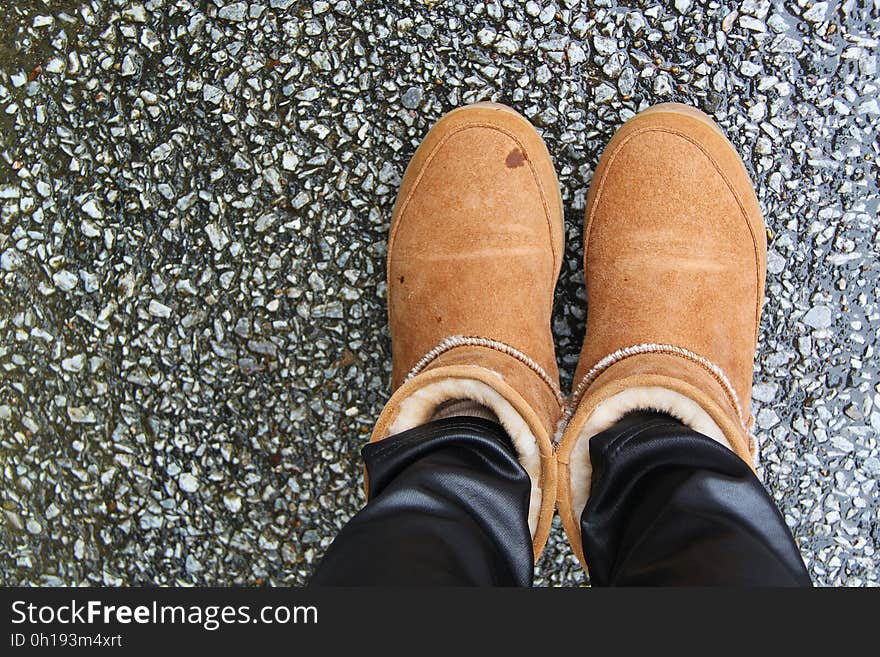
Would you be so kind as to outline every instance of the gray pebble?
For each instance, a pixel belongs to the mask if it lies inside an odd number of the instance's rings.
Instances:
[[[13,271],[21,267],[24,262],[24,259],[21,254],[17,252],[13,247],[4,251],[0,256],[0,269],[7,271]]]
[[[237,3],[227,4],[221,7],[218,12],[218,17],[222,19],[235,22],[242,21],[246,18],[247,6],[245,2],[235,2]]]
[[[410,109],[417,109],[422,102],[423,97],[423,93],[421,89],[416,87],[411,87],[401,96],[401,102],[404,107]]]
[[[155,317],[162,318],[168,318],[171,314],[171,308],[160,302],[154,299],[149,301],[148,310],[149,314]]]
[[[832,316],[831,309],[826,306],[819,305],[810,309],[804,317],[804,323],[813,328],[819,329],[831,326],[832,322]]]
[[[53,274],[52,278],[55,285],[61,290],[66,292],[72,290],[77,287],[79,280],[75,274],[67,270],[61,270]]]
[[[211,246],[218,251],[222,250],[230,241],[229,237],[226,234],[216,223],[210,223],[205,226],[204,230],[208,236]]]
[[[178,479],[178,485],[180,486],[181,490],[187,493],[193,493],[197,491],[199,487],[199,482],[193,475],[187,472],[183,472]]]
[[[207,84],[202,89],[204,101],[217,105],[220,104],[223,98],[223,91],[219,88],[213,85]]]

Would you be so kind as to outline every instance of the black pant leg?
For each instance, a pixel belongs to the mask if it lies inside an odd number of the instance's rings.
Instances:
[[[533,576],[532,542],[528,526],[530,481],[501,425],[480,418],[456,417],[435,421],[366,446],[362,451],[368,472],[369,502],[342,530],[330,547],[312,578],[311,585],[361,586],[378,585],[481,585],[530,586]]]
[[[590,448],[593,470],[591,494],[581,518],[582,538],[593,585],[696,585],[809,586],[811,582],[799,552],[779,510],[750,468],[732,451],[665,414],[643,411],[627,414],[615,426],[591,438]]]

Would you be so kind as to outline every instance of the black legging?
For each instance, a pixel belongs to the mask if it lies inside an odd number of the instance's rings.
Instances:
[[[590,441],[593,476],[591,494],[580,520],[583,542],[592,585],[727,585],[810,586],[810,580],[793,538],[774,503],[747,465],[728,449],[663,413],[634,411]],[[311,580],[311,585],[531,585],[533,576],[532,545],[527,522],[530,482],[500,424],[478,418],[455,417],[432,422],[363,448],[369,478],[369,503],[345,526],[330,547]]]

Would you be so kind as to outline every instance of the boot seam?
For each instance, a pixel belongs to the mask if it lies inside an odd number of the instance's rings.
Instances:
[[[651,343],[643,343],[622,348],[600,359],[582,378],[573,392],[569,403],[563,416],[566,428],[589,387],[602,374],[614,365],[626,359],[634,356],[652,354],[660,354],[678,357],[682,358],[705,369],[721,386],[737,413],[740,424],[747,435],[751,436],[737,392],[727,376],[719,366],[702,356],[684,348],[669,344]]]
[[[528,355],[512,346],[496,340],[472,336],[463,336],[457,335],[447,337],[430,350],[416,363],[403,380],[406,383],[428,368],[430,364],[442,355],[458,347],[479,347],[488,348],[512,357],[533,371],[552,392],[560,408],[564,410],[566,403],[565,397],[558,386],[541,366]]]

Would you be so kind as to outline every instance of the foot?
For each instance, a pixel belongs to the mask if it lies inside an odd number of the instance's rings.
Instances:
[[[558,451],[560,471],[560,513],[575,551],[583,561],[578,520],[586,503],[590,485],[589,438],[612,425],[629,410],[654,409],[669,413],[694,429],[724,443],[751,464],[755,453],[749,411],[753,366],[767,265],[765,228],[753,187],[741,158],[719,128],[707,115],[685,105],[665,104],[648,109],[626,123],[611,140],[595,172],[587,202],[584,258],[589,307],[586,335],[575,380],[576,386],[570,405],[571,416]]]
[[[523,117],[503,105],[480,103],[451,111],[430,130],[406,170],[392,219],[388,251],[388,308],[392,340],[394,393],[378,420],[371,440],[380,440],[428,421],[445,401],[466,398],[489,408],[505,427],[532,482],[530,521],[536,557],[546,541],[554,508],[556,471],[551,440],[561,415],[562,402],[550,324],[553,295],[563,253],[563,229],[561,201],[553,164],[541,137]]]

